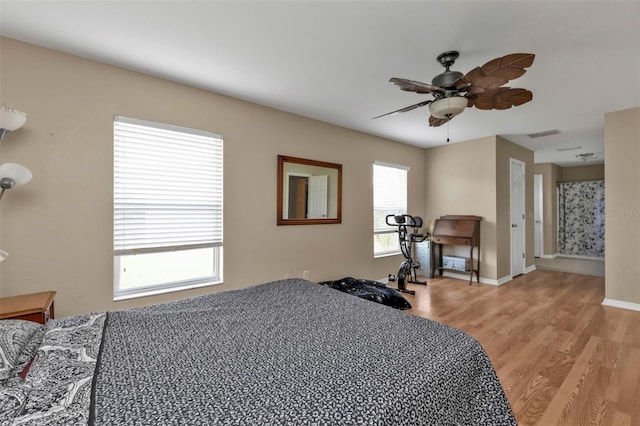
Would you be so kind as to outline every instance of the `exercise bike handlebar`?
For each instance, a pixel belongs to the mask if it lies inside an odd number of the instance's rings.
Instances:
[[[420,228],[422,225],[422,219],[418,216],[412,216],[407,214],[395,215],[391,214],[386,216],[385,220],[387,225],[392,226],[408,226],[416,228]],[[393,223],[390,222],[390,218],[394,219]]]
[[[414,232],[408,235],[412,243],[413,242],[423,242],[429,237],[429,233],[422,234],[418,233],[419,229],[423,224],[422,218],[418,216],[413,216],[406,214],[397,215],[390,214],[385,217],[386,225],[398,227],[399,233],[407,235],[407,227],[413,227]],[[393,217],[393,223],[389,220]],[[404,235],[401,235],[400,238],[403,239]]]

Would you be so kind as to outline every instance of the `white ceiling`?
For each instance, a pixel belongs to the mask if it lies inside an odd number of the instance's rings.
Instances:
[[[0,33],[5,36],[176,81],[417,146],[428,147],[445,144],[448,135],[452,143],[497,134],[535,151],[535,163],[552,162],[563,166],[603,162],[604,113],[640,106],[640,2],[618,1],[492,1],[251,1],[0,1]],[[372,121],[372,117],[429,99],[431,95],[404,92],[387,83],[391,76],[427,82],[444,70],[435,58],[445,50],[458,50],[462,54],[452,69],[465,73],[496,57],[518,52],[535,53],[537,58],[526,74],[508,85],[530,89],[534,95],[532,102],[505,111],[485,111],[469,108],[449,123],[437,128],[428,127],[429,107]],[[557,129],[561,134],[532,139],[527,134]],[[596,162],[577,161],[576,154],[595,152]],[[561,152],[557,149],[582,147]]]

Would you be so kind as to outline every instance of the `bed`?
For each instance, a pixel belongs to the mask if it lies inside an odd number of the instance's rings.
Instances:
[[[20,332],[7,332],[17,321],[4,322],[0,382],[0,425],[92,424],[97,425],[513,425],[517,424],[490,361],[479,343],[463,331],[303,280],[291,279],[152,306],[105,313],[94,313],[48,321],[47,326],[20,324]]]

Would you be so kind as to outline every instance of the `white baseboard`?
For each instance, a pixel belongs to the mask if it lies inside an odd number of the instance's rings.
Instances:
[[[499,286],[504,284],[512,280],[512,276],[506,276],[497,280],[480,277],[480,283]],[[469,281],[469,274],[461,274],[448,271],[444,271],[443,277],[445,277]],[[388,276],[377,280],[375,280],[384,284],[389,284]],[[425,278],[428,282],[433,278]],[[475,277],[474,275],[473,283],[476,283]]]
[[[540,257],[542,258],[547,259],[555,259],[558,255],[558,253],[555,253],[550,255],[546,254],[544,254]]]
[[[636,311],[640,311],[640,304],[612,299],[605,298],[602,303],[602,305],[607,306],[625,309]]]
[[[606,260],[604,258],[589,256],[572,255],[562,254],[558,254],[558,257],[569,258],[579,259],[590,260],[597,260],[602,261]]]
[[[524,273],[527,274],[536,270],[536,267],[535,262],[534,264],[524,268]]]
[[[495,279],[491,279],[483,277],[480,277],[479,281],[483,284],[495,285],[498,286],[504,284],[512,279],[509,275],[508,277],[504,277],[497,280]],[[453,272],[448,271],[444,271],[443,276],[456,279],[464,280],[469,281],[469,274],[461,274]],[[475,276],[474,276],[473,283],[476,283]]]
[[[502,285],[512,280],[514,278],[510,276],[506,276],[497,280],[495,285]]]

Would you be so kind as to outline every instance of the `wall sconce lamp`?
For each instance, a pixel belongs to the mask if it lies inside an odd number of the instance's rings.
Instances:
[[[5,190],[28,183],[32,178],[32,174],[29,169],[19,164],[13,163],[5,163],[0,166],[0,201],[4,194]]]
[[[32,173],[24,166],[14,163],[6,163],[0,166],[0,201],[4,194],[5,190],[28,183],[32,178]],[[1,106],[0,111],[0,142],[8,132],[18,129],[24,125],[27,119],[27,115],[23,112]]]
[[[0,166],[0,200],[2,200],[5,190],[28,183],[32,178],[32,173],[24,166],[14,163],[5,163]],[[16,130],[23,126],[28,118],[26,114],[23,112],[4,107],[0,107],[0,142],[8,132]],[[8,253],[0,249],[0,263],[8,256]]]
[[[4,107],[0,107],[0,142],[9,131],[17,130],[24,125],[28,117],[24,112],[19,111]]]

